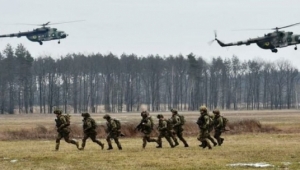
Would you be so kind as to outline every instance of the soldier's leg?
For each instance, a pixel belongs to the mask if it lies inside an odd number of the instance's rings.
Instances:
[[[172,149],[173,148],[176,146],[173,144],[173,142],[168,134],[165,134],[165,137]]]
[[[158,146],[155,148],[162,148],[162,137],[163,137],[162,133],[160,133],[157,140]]]
[[[169,131],[169,135],[170,137],[174,142],[176,147],[177,146],[179,145],[176,135],[171,131]]]
[[[89,135],[91,136],[90,137],[92,141],[96,143],[100,146],[101,146],[102,151],[104,147],[104,146],[103,142],[102,144],[100,140],[96,139],[97,133],[93,133]]]
[[[81,147],[80,150],[84,150],[84,149],[86,142],[86,141],[89,137],[89,135],[85,133],[83,138],[82,141]]]
[[[207,138],[212,142],[215,147],[218,143],[214,140],[210,134],[209,134]],[[217,141],[218,141],[218,140],[217,139]]]
[[[156,142],[157,144],[157,140],[150,137],[150,134],[147,134],[146,137],[146,141],[149,142]]]
[[[62,134],[64,135],[64,140],[68,143],[70,143],[76,145],[77,149],[81,149],[79,147],[79,142],[77,140],[73,139],[70,140],[69,135],[71,133],[67,132]]]
[[[222,132],[220,131],[222,130],[215,130],[214,138],[216,138],[219,146],[221,146],[221,144],[222,144],[224,139],[220,137]]]
[[[142,147],[145,148],[147,144],[147,136],[145,134],[143,137],[143,142]]]
[[[60,141],[62,138],[62,136],[59,132],[56,138],[56,143],[55,150],[58,151],[59,149]]]
[[[198,146],[200,147],[203,147],[204,145],[203,140],[202,142],[201,136],[202,132],[200,131],[197,136],[197,140],[198,140],[202,143]]]
[[[177,132],[177,135],[180,140],[184,143],[184,147],[189,147],[189,146],[186,141],[183,137],[183,135],[182,131],[178,131],[180,132]]]
[[[114,136],[113,138],[115,142],[116,143],[119,150],[122,150],[122,147],[118,139],[118,136]]]
[[[106,140],[108,144],[108,149],[106,150],[110,150],[113,149],[112,144],[110,139],[111,137],[111,135],[109,134],[106,139]]]
[[[203,134],[202,139],[202,141],[205,141],[205,143],[208,148],[208,149],[212,149],[212,147],[209,141],[210,141],[208,138],[210,135],[208,131],[209,130],[204,130],[202,136]]]

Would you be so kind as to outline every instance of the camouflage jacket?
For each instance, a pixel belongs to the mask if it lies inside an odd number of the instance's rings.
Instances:
[[[171,117],[171,122],[173,126],[174,130],[175,128],[179,128],[183,125],[182,124],[180,117],[176,114]]]
[[[150,134],[152,132],[152,128],[151,121],[149,117],[145,117],[147,118],[143,118],[141,121],[141,131],[146,134]]]
[[[209,123],[210,119],[208,114],[202,114],[198,119],[197,123],[200,129],[207,130],[209,129]]]
[[[67,121],[65,117],[63,115],[59,115],[57,118],[56,120],[55,118],[57,130],[60,131],[68,129],[69,125],[70,125]]]
[[[168,130],[167,121],[168,120],[163,119],[159,119],[158,129],[160,132],[167,131]]]
[[[111,119],[107,120],[106,124],[107,126],[107,130],[106,128],[107,133],[113,132],[111,133],[113,133],[118,131],[117,126],[114,120],[115,119]]]
[[[96,131],[95,120],[93,118],[89,117],[85,118],[81,121],[83,121],[83,129],[85,133],[90,132],[94,132]]]
[[[221,116],[215,116],[213,120],[213,125],[215,129],[220,129],[221,130],[223,126],[223,120]]]

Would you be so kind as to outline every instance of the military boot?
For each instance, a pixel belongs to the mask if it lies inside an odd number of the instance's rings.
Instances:
[[[220,138],[219,146],[221,146],[224,140],[224,138]]]
[[[145,143],[147,142],[143,143],[142,148],[145,149],[147,143]]]
[[[113,148],[111,144],[108,144],[108,149],[106,150],[112,150]]]
[[[156,148],[162,148],[162,144],[160,143],[159,142],[157,147],[156,145]]]
[[[60,150],[59,149],[59,147],[60,143],[56,143],[55,150],[56,151]]]

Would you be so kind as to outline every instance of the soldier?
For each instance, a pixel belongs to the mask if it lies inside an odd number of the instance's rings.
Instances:
[[[173,127],[173,129],[178,138],[184,143],[184,147],[189,147],[189,146],[186,141],[183,137],[183,127],[182,127],[184,123],[179,116],[178,111],[174,109],[171,109],[172,115],[171,119],[172,121],[171,120]],[[178,142],[176,143],[175,141],[175,146],[179,145],[178,144]]]
[[[90,114],[88,113],[82,113],[81,115],[83,118],[83,124],[84,138],[82,140],[82,144],[80,150],[84,150],[85,145],[88,138],[91,138],[93,142],[97,143],[101,148],[103,151],[104,145],[105,144],[101,143],[98,139],[96,139],[97,134],[96,127],[96,123],[94,119],[90,117]]]
[[[172,118],[169,118],[167,121],[167,127],[170,138],[174,141],[175,145],[174,144],[175,147],[179,145],[178,140],[176,136],[176,134],[174,130],[173,129]]]
[[[171,139],[170,138],[167,127],[167,120],[165,120],[162,114],[158,114],[157,117],[159,119],[158,132],[159,130],[158,142],[158,146],[155,148],[162,148],[162,139],[164,136],[169,143],[172,149],[173,148],[175,147]]]
[[[149,142],[154,142],[158,143],[156,139],[154,139],[150,138],[150,135],[153,129],[153,120],[150,119],[153,119],[149,116],[149,112],[145,111],[142,111],[141,114],[142,119],[140,123],[140,124],[135,128],[139,130],[144,134],[143,139],[143,146],[142,144],[143,150],[146,146],[148,141]]]
[[[207,108],[205,106],[201,106],[200,108],[200,112],[201,114],[199,118],[198,119],[197,123],[199,127],[200,131],[198,136],[197,139],[203,143],[200,145],[199,146],[204,148],[209,147],[207,148],[212,149],[211,145],[208,138],[209,138],[210,134],[209,133],[209,117],[207,113]]]
[[[221,135],[224,129],[222,128],[224,127],[223,124],[223,120],[221,116],[220,115],[220,111],[218,109],[214,109],[216,110],[213,110],[214,116],[215,114],[213,123],[215,132],[214,133],[214,137],[217,141],[219,146],[221,146],[224,140],[224,138],[221,138]]]
[[[56,114],[57,119],[55,119],[56,123],[57,130],[58,134],[56,138],[56,145],[55,150],[58,151],[59,149],[60,141],[63,137],[67,143],[70,143],[76,145],[77,149],[79,149],[79,142],[74,139],[70,140],[69,138],[70,130],[70,122],[67,120],[66,119],[64,115],[62,115],[62,111],[58,109],[56,109],[55,111],[54,109],[54,114]]]
[[[106,122],[107,127],[106,131],[108,135],[107,136],[106,140],[108,144],[108,149],[106,150],[110,150],[113,149],[112,144],[110,139],[113,138],[118,147],[119,150],[122,150],[122,147],[120,143],[119,142],[118,138],[120,135],[121,133],[119,128],[118,130],[118,127],[116,123],[115,119],[111,119],[110,115],[106,114],[102,117],[105,119],[106,119],[107,123]]]

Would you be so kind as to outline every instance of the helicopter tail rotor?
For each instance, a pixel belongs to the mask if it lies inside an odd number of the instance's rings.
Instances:
[[[214,34],[215,38],[207,43],[209,44],[210,45],[215,41],[217,40],[217,32],[218,31],[214,30]]]

